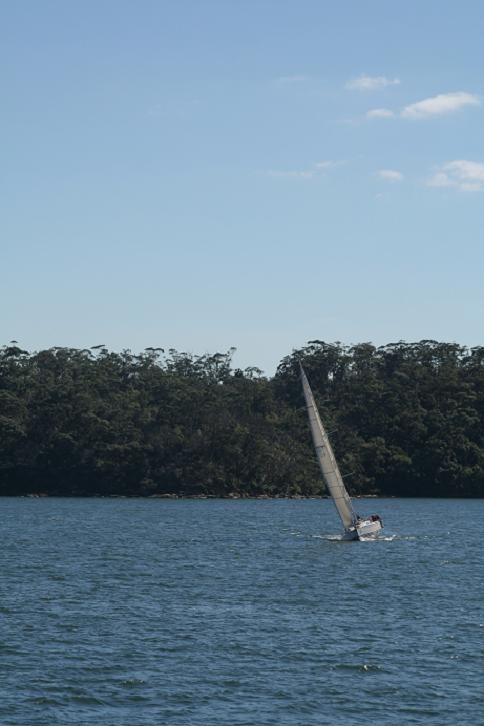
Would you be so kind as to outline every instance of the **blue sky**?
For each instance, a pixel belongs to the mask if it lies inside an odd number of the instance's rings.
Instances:
[[[15,339],[30,350],[57,345],[84,347],[103,343],[115,349],[157,346],[201,353],[237,347],[236,366],[257,365],[272,374],[280,358],[310,339],[382,343],[430,338],[483,345],[484,189],[484,4],[480,2],[393,2],[248,0],[240,3],[227,0],[36,2],[3,3],[0,13],[1,85],[1,343]]]

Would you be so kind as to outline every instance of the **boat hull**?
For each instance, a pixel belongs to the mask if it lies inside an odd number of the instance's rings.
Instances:
[[[382,528],[381,520],[370,520],[364,520],[356,525],[356,530],[358,539],[371,539],[377,537]]]
[[[373,539],[377,537],[382,528],[381,520],[376,520],[369,519],[365,520],[360,520],[356,526],[345,529],[343,537],[344,540],[349,541]]]

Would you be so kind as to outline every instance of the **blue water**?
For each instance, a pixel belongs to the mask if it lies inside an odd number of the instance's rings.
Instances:
[[[364,723],[386,726],[414,724],[484,725],[484,561],[481,527],[484,517],[484,500],[363,500],[357,504],[362,513],[380,512],[386,526],[383,540],[363,543],[337,541],[338,523],[331,501],[259,500],[0,499],[2,535],[0,609],[0,724],[25,726],[81,724],[103,726],[281,724],[348,726]]]

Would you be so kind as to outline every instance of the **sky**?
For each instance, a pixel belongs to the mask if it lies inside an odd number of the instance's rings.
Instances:
[[[258,366],[271,376],[282,357],[313,339],[382,345],[400,340],[438,339],[471,346],[484,344],[484,43],[484,4],[480,1],[292,0],[138,0],[85,0],[81,2],[23,0],[0,3],[0,133],[0,344],[14,339],[30,351],[54,346],[128,348],[137,352],[152,345],[200,354],[236,347],[235,366]]]

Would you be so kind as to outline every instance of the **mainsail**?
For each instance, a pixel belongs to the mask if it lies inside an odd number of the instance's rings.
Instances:
[[[300,365],[303,390],[307,408],[313,441],[316,452],[325,483],[334,501],[335,505],[343,524],[346,529],[354,525],[357,518],[352,506],[350,498],[346,490],[327,434],[322,424],[310,386],[302,365]]]

